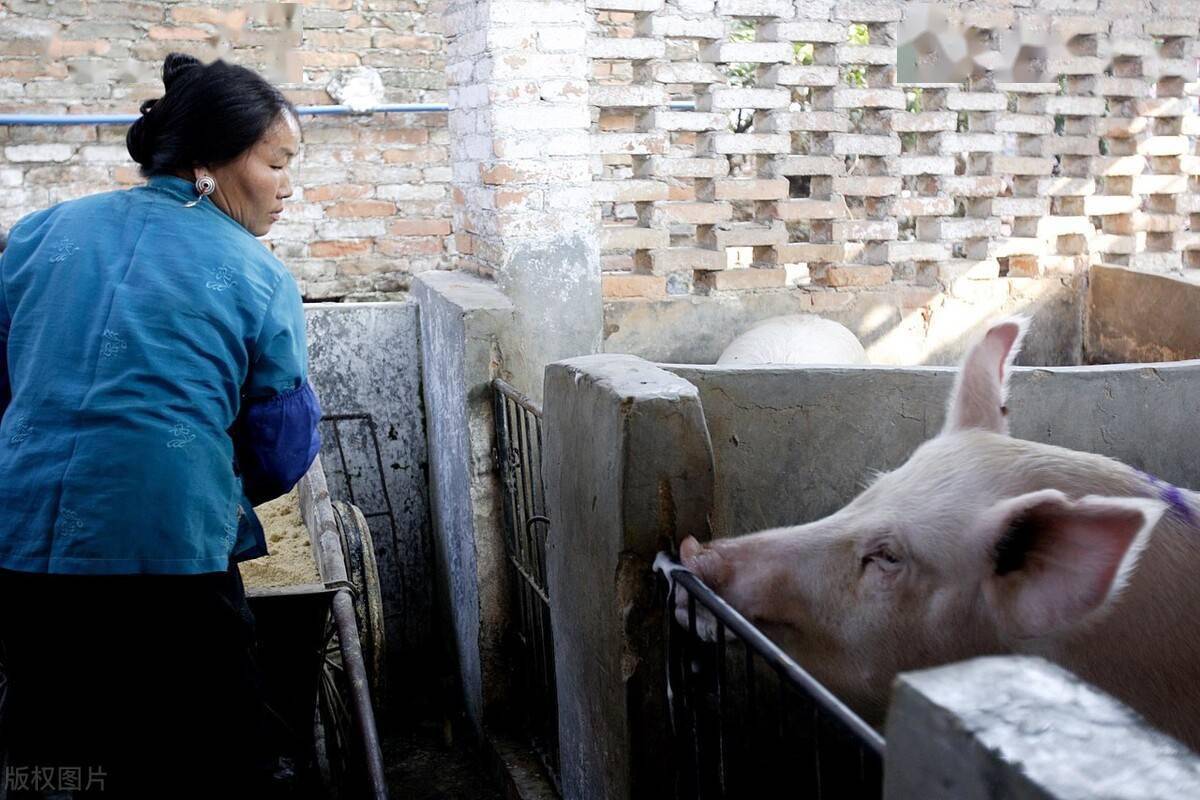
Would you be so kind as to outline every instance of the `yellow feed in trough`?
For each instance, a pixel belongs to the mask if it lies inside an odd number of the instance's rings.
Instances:
[[[300,512],[298,493],[295,489],[287,495],[256,507],[255,511],[264,528],[269,555],[239,564],[245,587],[261,589],[321,582],[308,532],[304,525]]]

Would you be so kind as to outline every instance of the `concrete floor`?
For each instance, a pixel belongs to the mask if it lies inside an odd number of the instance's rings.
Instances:
[[[390,797],[406,800],[503,800],[504,795],[497,781],[480,754],[458,742],[453,747],[447,748],[439,731],[431,727],[420,727],[414,730],[395,733],[384,738],[382,746]]]

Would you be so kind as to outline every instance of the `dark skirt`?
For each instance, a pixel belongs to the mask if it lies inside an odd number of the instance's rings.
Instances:
[[[82,796],[119,797],[249,797],[268,780],[271,765],[261,682],[254,654],[254,623],[236,566],[228,572],[193,576],[73,576],[0,572],[0,748],[8,750],[4,775],[10,797],[39,796],[25,791],[86,790]]]

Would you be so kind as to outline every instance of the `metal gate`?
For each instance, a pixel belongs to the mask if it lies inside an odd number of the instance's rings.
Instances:
[[[520,696],[516,706],[521,717],[520,726],[529,736],[557,789],[559,764],[557,706],[553,646],[546,575],[546,540],[549,522],[541,472],[542,450],[542,411],[533,401],[502,380],[493,381],[499,475],[503,489],[505,541],[514,595],[515,672]]]
[[[693,574],[662,553],[654,567],[667,578],[668,683],[677,771],[675,796],[680,799],[772,797],[784,786],[791,797],[867,800],[882,797],[883,738]],[[715,636],[698,636],[698,619],[702,610],[715,622]],[[686,627],[679,624],[675,614],[677,596],[685,606]]]

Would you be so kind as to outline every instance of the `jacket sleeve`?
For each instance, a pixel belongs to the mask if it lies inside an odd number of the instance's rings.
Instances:
[[[242,390],[241,408],[233,429],[235,456],[247,498],[256,505],[286,494],[310,467],[320,448],[319,424],[321,416],[320,402],[307,379],[307,359],[302,301],[294,281],[286,275],[273,295],[251,357],[249,374]]]
[[[0,240],[0,419],[2,419],[11,399],[11,388],[8,363],[8,342],[11,325],[11,316],[8,308],[4,280],[4,242]],[[4,234],[0,232],[0,238]]]

